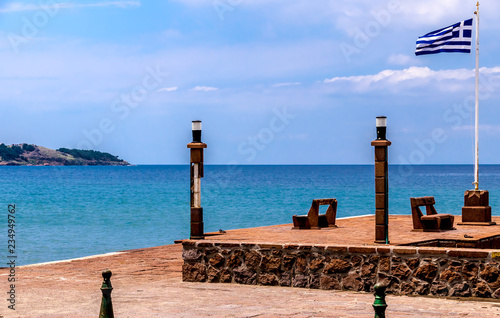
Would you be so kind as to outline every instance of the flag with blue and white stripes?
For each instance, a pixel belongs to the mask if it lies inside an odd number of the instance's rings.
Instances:
[[[454,24],[450,26],[428,33],[425,35],[417,38],[415,55],[434,54],[442,52],[454,52],[469,53],[471,52],[472,30],[472,18]]]

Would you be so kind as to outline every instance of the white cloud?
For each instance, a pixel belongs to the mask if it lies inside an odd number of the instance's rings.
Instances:
[[[162,37],[165,39],[177,39],[182,37],[182,33],[178,30],[174,29],[168,29],[162,32]]]
[[[388,64],[397,65],[412,65],[419,64],[421,60],[416,59],[415,57],[402,54],[391,54],[387,60]]]
[[[497,67],[489,68],[485,68],[487,67],[480,68],[480,73],[483,74],[493,74],[500,73],[500,66],[495,66]]]
[[[424,80],[428,79],[439,80],[453,79],[460,80],[464,80],[473,77],[474,75],[473,71],[467,69],[445,70],[434,71],[427,67],[412,67],[402,70],[384,70],[376,74],[370,75],[365,75],[342,77],[334,77],[329,79],[325,79],[323,83],[346,82],[355,83],[361,88],[369,88],[370,85],[379,82],[386,82],[389,84],[397,84],[405,81],[416,80]]]
[[[141,6],[141,2],[139,1],[103,1],[105,2],[91,3],[87,4],[67,3],[62,3],[60,4],[61,8],[70,8],[91,7],[116,7],[121,8],[136,7]]]
[[[363,92],[384,89],[396,91],[402,88],[427,86],[432,81],[433,87],[441,91],[456,92],[466,89],[470,86],[470,80],[476,76],[473,70],[463,69],[440,70],[436,71],[426,67],[417,67],[413,66],[402,70],[384,70],[376,74],[340,77],[336,77],[325,79],[322,83],[331,84],[335,84],[334,89],[343,90],[349,89],[354,91]],[[480,69],[480,73],[485,83],[490,86],[498,86],[500,78],[500,67],[488,68],[484,67]]]
[[[212,6],[213,4],[213,2],[212,1],[200,0],[175,0],[173,1],[179,2],[186,5],[191,6],[196,6],[194,7],[203,6]]]
[[[496,135],[500,134],[500,125],[491,125],[485,124],[481,125],[480,123],[479,127],[479,131],[482,132],[492,135]],[[460,131],[465,131],[470,132],[474,131],[474,126],[472,125],[461,125],[463,126],[458,126],[453,128],[453,130]]]
[[[41,7],[37,5],[33,4],[12,3],[11,3],[6,6],[2,8],[0,8],[0,12],[4,12],[2,13],[9,12],[28,11],[32,11],[41,9]]]
[[[55,1],[51,1],[40,5],[36,4],[29,4],[16,2],[8,4],[6,7],[0,8],[0,12],[6,13],[9,12],[34,11],[38,10],[42,10],[46,7],[62,9],[80,8],[91,7],[115,7],[124,8],[140,6],[142,2],[138,1],[108,1],[93,3],[86,3],[82,4],[78,3],[63,2],[59,3]]]
[[[302,133],[298,134],[289,134],[283,137],[285,138],[292,141],[306,141],[309,139],[310,135],[309,133]]]
[[[416,2],[404,1],[401,6],[402,6],[403,15],[405,19],[415,25],[432,25],[439,24],[435,27],[443,27],[449,24],[457,22],[460,20],[462,15],[466,12],[470,12],[469,15],[464,16],[464,19],[472,15],[475,8],[471,3],[471,7],[464,6],[462,0],[442,0],[438,3],[432,0],[424,0]],[[454,16],[457,17],[455,22]],[[445,24],[441,26],[440,24]]]
[[[42,45],[35,42],[29,49],[17,54],[10,49],[8,41],[1,41],[1,35],[6,33],[0,33],[0,60],[9,61],[2,70],[0,100],[17,100],[26,108],[35,108],[33,101],[44,102],[58,108],[67,108],[69,104],[78,101],[71,107],[77,107],[80,102],[95,102],[107,107],[115,97],[128,92],[136,85],[141,85],[144,76],[148,74],[147,67],[155,68],[156,64],[173,79],[180,90],[184,87],[192,91],[215,91],[219,87],[252,87],[263,82],[279,83],[279,79],[301,77],[332,66],[332,62],[338,54],[333,42],[325,41],[300,41],[296,43],[276,44],[238,44],[223,47],[203,46],[175,47],[157,51],[146,55],[139,52],[135,46],[110,43],[102,43],[94,44],[79,40],[67,41],[51,41],[44,43],[43,50],[31,50]],[[171,98],[175,94],[159,93],[150,99]],[[174,86],[165,81],[154,90]],[[80,95],[81,90],[93,90],[93,95]],[[191,98],[196,98],[207,94],[192,94]],[[234,76],[242,73],[246,76]],[[210,83],[204,86],[199,84]]]
[[[372,83],[387,80],[388,82],[395,83],[415,79],[421,79],[430,78],[436,80],[446,80],[450,79],[459,80],[465,80],[475,76],[473,70],[465,69],[440,70],[434,71],[427,67],[410,67],[402,70],[385,70],[373,75],[365,75],[342,77],[334,77],[329,79],[325,79],[323,83],[330,83],[339,81],[360,82],[365,82]],[[500,67],[488,68],[484,67],[479,69],[481,74],[495,74],[500,73]]]
[[[197,91],[206,91],[204,92],[210,91],[214,91],[219,89],[215,87],[201,86],[197,86],[193,88],[192,89],[192,90]]]
[[[454,0],[423,0],[415,1],[393,0],[382,1],[364,0],[337,1],[283,0],[221,1],[197,0],[174,0],[185,5],[198,8],[203,7],[210,9],[216,14],[215,3],[222,3],[219,9],[226,14],[239,14],[238,11],[258,11],[266,15],[272,16],[273,23],[282,23],[296,25],[334,25],[338,30],[342,30],[346,34],[353,35],[354,30],[358,29],[363,30],[368,26],[376,22],[389,29],[405,29],[420,30],[417,32],[428,32],[447,25],[472,17],[475,10],[476,1]],[[500,28],[498,16],[492,13],[500,12],[500,2],[496,0],[482,0],[479,8],[483,10],[482,23],[483,28]],[[379,20],[388,11],[388,20]]]
[[[161,88],[156,91],[158,92],[170,92],[178,90],[178,87],[163,87],[165,88]]]
[[[301,85],[301,83],[299,82],[285,82],[283,83],[278,83],[273,85],[273,87],[277,87],[294,86]]]

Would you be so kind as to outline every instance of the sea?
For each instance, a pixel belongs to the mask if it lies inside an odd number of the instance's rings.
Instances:
[[[190,210],[190,174],[188,165],[138,165],[134,166],[44,166],[0,167],[1,210],[0,221],[0,257],[7,261],[8,256],[16,255],[17,265],[23,265],[76,258],[112,252],[171,244],[176,240],[189,238]],[[335,197],[338,201],[337,218],[374,214],[374,165],[206,165],[202,186],[201,200],[204,211],[205,232],[291,223],[293,214],[307,214],[312,199]],[[461,214],[464,191],[472,188],[473,170],[472,165],[389,165],[389,214],[411,214],[410,197],[435,196],[438,213]],[[500,165],[480,165],[480,188],[490,191],[490,203],[493,215],[500,215]],[[15,217],[15,223],[8,221],[10,213]],[[9,247],[8,240],[14,240],[15,248]]]

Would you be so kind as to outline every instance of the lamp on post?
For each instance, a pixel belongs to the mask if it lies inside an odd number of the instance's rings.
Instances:
[[[196,121],[192,121],[192,133],[193,139],[192,143],[201,143],[201,138],[202,122],[198,120],[194,120]]]
[[[378,140],[386,140],[386,133],[387,121],[387,117],[383,116],[380,116],[376,118],[377,139]]]
[[[392,143],[386,139],[387,118],[384,116],[380,116],[376,118],[376,125],[377,139],[371,142],[371,145],[375,147],[375,227],[375,243],[389,244],[388,229],[388,147]]]
[[[193,141],[186,146],[190,149],[190,194],[191,216],[191,227],[190,239],[204,239],[203,209],[201,206],[201,179],[204,175],[204,166],[203,149],[208,147],[206,144],[201,142],[202,121],[196,120],[192,122],[192,131]]]

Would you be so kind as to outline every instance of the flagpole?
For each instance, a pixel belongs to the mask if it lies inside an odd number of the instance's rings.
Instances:
[[[491,208],[489,205],[489,192],[486,190],[479,190],[478,185],[478,130],[479,100],[479,1],[477,1],[476,22],[476,67],[475,108],[475,182],[474,180],[475,190],[466,190],[464,194],[464,205],[462,209],[462,215],[461,222],[457,223],[457,225],[479,226],[487,226],[496,225],[496,222],[492,222],[491,212]]]
[[[474,182],[475,190],[478,190],[478,179],[479,171],[478,167],[479,163],[478,154],[478,128],[479,106],[479,0],[476,5],[478,10],[475,12],[476,16],[476,50],[475,48],[476,53],[475,86],[475,155],[474,176]]]

